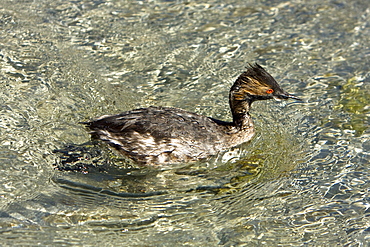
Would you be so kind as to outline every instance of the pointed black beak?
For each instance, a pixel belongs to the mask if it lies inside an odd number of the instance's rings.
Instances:
[[[289,99],[294,99],[299,101],[303,101],[302,100],[294,95],[286,93],[287,92],[283,92],[283,93],[276,95],[272,96],[277,100],[284,99],[284,100]]]

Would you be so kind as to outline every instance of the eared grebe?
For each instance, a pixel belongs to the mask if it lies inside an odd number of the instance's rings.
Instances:
[[[140,165],[153,165],[195,161],[216,154],[221,151],[248,141],[253,137],[255,131],[249,112],[252,102],[256,100],[279,99],[286,99],[290,98],[300,100],[296,96],[286,93],[278,84],[272,76],[257,64],[247,66],[247,71],[241,74],[230,89],[229,102],[234,122],[226,122],[186,111],[181,109],[166,107],[156,107],[142,108],[115,115],[105,115],[85,124],[91,131],[91,136],[105,141]]]

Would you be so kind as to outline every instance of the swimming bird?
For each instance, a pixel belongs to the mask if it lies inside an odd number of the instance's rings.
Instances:
[[[229,101],[233,122],[227,122],[176,108],[154,106],[132,110],[115,115],[105,115],[84,124],[90,129],[92,137],[100,139],[108,143],[124,155],[140,165],[154,165],[188,162],[200,160],[248,141],[254,136],[255,132],[253,121],[249,113],[252,103],[257,100],[280,99],[290,99],[300,100],[299,98],[284,91],[267,71],[256,63],[247,65],[247,70],[240,75],[232,86],[229,93]]]

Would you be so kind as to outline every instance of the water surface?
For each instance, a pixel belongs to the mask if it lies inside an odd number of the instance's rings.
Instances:
[[[231,1],[126,1],[122,0],[76,1],[49,0],[19,1],[3,0],[0,5],[0,83],[0,159],[1,163],[0,210],[0,234],[3,245],[93,246],[97,245],[164,246],[261,246],[367,246],[370,240],[369,215],[369,159],[370,151],[369,128],[369,38],[370,8],[367,1]],[[138,107],[153,105],[174,106],[223,120],[230,120],[227,91],[248,62],[257,62],[264,66],[280,83],[285,90],[302,98],[304,102],[255,102],[251,113],[256,123],[257,135],[251,142],[203,162],[160,169],[138,169],[105,146],[90,144],[88,132],[78,123],[104,114],[112,114]],[[77,172],[62,170],[58,167],[81,168]]]

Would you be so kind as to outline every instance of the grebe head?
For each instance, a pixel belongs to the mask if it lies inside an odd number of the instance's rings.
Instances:
[[[256,63],[254,65],[250,64],[249,65],[246,72],[242,73],[239,77],[235,82],[230,91],[230,101],[246,101],[250,104],[256,100],[261,100],[274,99],[279,100],[292,98],[290,99],[300,100],[299,98],[293,95],[289,94],[282,89],[275,80],[266,70]]]

